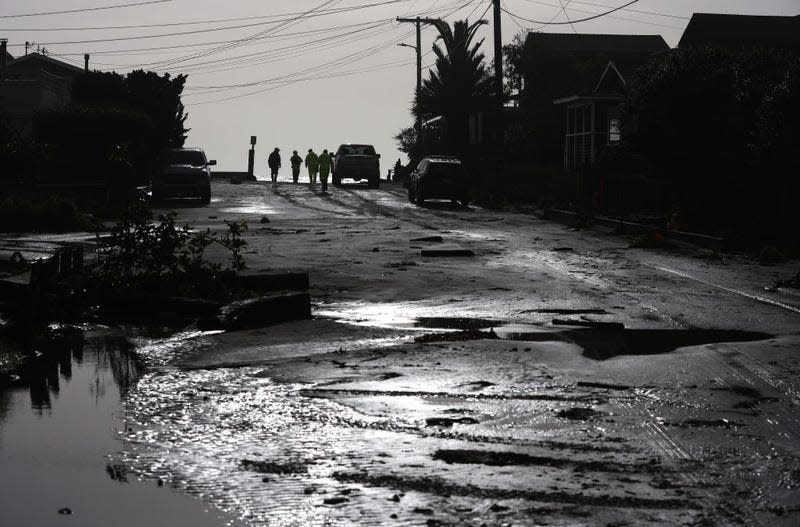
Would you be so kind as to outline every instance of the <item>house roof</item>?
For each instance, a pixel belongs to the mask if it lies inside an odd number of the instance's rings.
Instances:
[[[614,92],[618,91],[619,87],[627,85],[627,80],[625,75],[620,70],[613,61],[609,61],[594,90],[595,93]]]
[[[7,66],[9,71],[13,71],[16,67],[29,63],[40,63],[42,68],[52,73],[61,73],[71,75],[83,72],[83,69],[73,65],[50,57],[39,53],[31,53],[9,61]]]
[[[725,14],[695,13],[690,20],[678,45],[679,49],[694,46],[705,46],[709,45],[727,47],[735,47],[750,46],[758,44],[775,47],[800,49],[800,16],[760,16]]]
[[[660,35],[634,35],[547,33],[529,32],[526,39],[526,45],[539,45],[561,51],[581,53],[602,53],[611,54],[626,53],[649,54],[660,52],[670,48]]]

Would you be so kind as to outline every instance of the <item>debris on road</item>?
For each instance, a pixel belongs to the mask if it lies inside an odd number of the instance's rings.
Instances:
[[[444,244],[444,245],[433,247],[423,247],[420,252],[421,256],[434,257],[469,257],[474,256],[474,251],[467,249],[455,244]]]
[[[601,329],[609,329],[620,330],[625,329],[624,323],[614,322],[609,322],[585,320],[552,319],[552,324],[558,326],[572,326],[587,327]]]
[[[555,416],[566,419],[584,421],[596,419],[604,414],[589,408],[576,407],[560,411]]]
[[[434,235],[436,236],[431,236],[414,238],[409,241],[414,242],[424,242],[436,243],[440,243],[444,242],[442,236]]]

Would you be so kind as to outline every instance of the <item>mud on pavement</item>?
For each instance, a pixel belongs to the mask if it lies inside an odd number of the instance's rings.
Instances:
[[[720,361],[753,356],[766,341],[774,354],[790,356],[799,338],[771,339],[765,335],[752,335],[754,343],[684,342],[656,356],[625,355],[601,360],[587,355],[580,342],[561,338],[528,340],[479,339],[417,342],[404,330],[379,330],[321,320],[282,325],[269,336],[263,331],[201,336],[205,341],[175,367],[153,369],[131,392],[126,410],[128,450],[120,461],[237,514],[253,525],[583,525],[792,525],[798,518],[797,418],[779,384],[747,388],[739,373],[708,379]],[[280,333],[315,335],[294,345],[292,352],[280,342]],[[375,338],[381,342],[359,347],[354,343]],[[783,427],[779,437],[764,428]],[[337,349],[321,343],[337,341]],[[678,359],[681,369],[669,368]]]

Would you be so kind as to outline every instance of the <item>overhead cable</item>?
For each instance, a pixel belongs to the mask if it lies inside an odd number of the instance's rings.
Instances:
[[[121,4],[106,6],[56,11],[30,13],[9,15],[0,15],[0,19],[7,19],[39,16],[63,14],[97,11],[131,7],[171,2],[173,0],[151,0],[125,4]]]
[[[631,1],[618,7],[605,12],[596,14],[592,16],[564,22],[558,22],[552,21],[548,22],[529,19],[515,14],[502,7],[501,10],[511,16],[524,21],[535,24],[550,25],[565,25],[583,22],[592,20],[603,17],[620,10],[637,2],[640,0],[631,0]]]
[[[248,20],[252,21],[285,17],[291,17],[303,14],[302,12],[288,12],[288,13],[219,19],[211,19],[151,24],[141,24],[89,27],[65,27],[43,28],[0,28],[0,32],[21,32],[28,31],[32,32],[79,31],[111,30],[124,29],[137,29],[211,24],[215,24]],[[343,13],[352,11],[398,3],[404,3],[412,0],[387,0],[380,2],[322,10],[315,12],[314,16],[320,16]],[[274,24],[285,20],[273,20]]]

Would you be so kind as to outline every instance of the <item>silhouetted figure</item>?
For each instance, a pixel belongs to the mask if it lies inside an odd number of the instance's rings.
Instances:
[[[293,182],[296,183],[298,182],[301,165],[303,164],[303,160],[298,154],[297,150],[294,150],[292,155],[290,159],[291,169],[292,167],[292,174]]]
[[[315,185],[319,166],[319,161],[318,157],[316,153],[314,153],[313,149],[309,149],[307,155],[305,159],[305,165],[308,169],[309,177],[309,181],[310,185]]]
[[[394,166],[393,177],[394,180],[397,181],[398,175],[402,169],[402,164],[400,159],[399,157]]]
[[[281,166],[281,159],[279,153],[280,149],[276,147],[273,151],[268,158],[268,164],[270,169],[272,182],[275,183],[277,180],[278,171]]]
[[[326,192],[327,190],[328,177],[333,165],[333,158],[329,153],[326,148],[318,158],[319,168],[319,174],[323,192]]]

